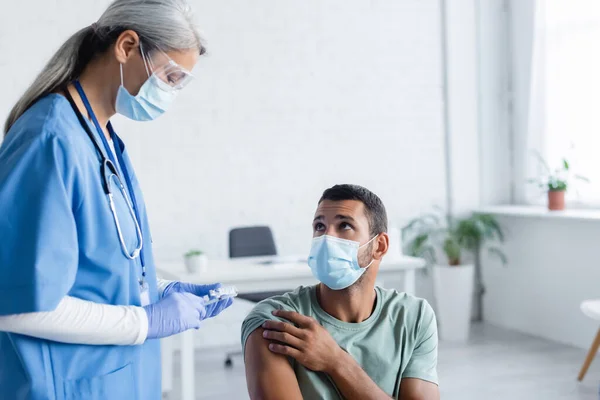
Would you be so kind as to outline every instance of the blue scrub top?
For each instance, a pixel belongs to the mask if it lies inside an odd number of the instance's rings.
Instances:
[[[66,98],[52,93],[34,104],[11,128],[0,149],[0,315],[53,310],[65,295],[104,304],[140,306],[140,294],[138,280],[141,276],[140,257],[132,261],[123,255],[108,200],[103,190],[99,156]],[[0,399],[138,399],[149,400],[161,398],[160,349],[158,340],[149,340],[139,346],[98,346],[65,344],[14,334],[0,332]],[[145,204],[125,147],[121,145],[125,165],[131,176],[131,182],[137,200],[144,238],[144,255],[151,302],[158,301],[155,270]],[[120,190],[113,189],[120,224],[127,247],[132,250],[137,244],[135,226]]]

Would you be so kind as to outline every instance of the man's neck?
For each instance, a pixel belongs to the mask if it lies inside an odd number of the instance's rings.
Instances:
[[[361,322],[369,318],[374,309],[376,301],[376,294],[374,288],[374,283],[364,281],[343,290],[332,290],[323,284],[319,284],[316,289],[317,299],[322,309],[330,315],[339,320],[344,322],[355,323]]]

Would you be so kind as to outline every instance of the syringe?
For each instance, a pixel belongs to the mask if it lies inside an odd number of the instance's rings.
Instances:
[[[203,296],[206,301],[205,305],[212,304],[226,298],[230,298],[237,297],[238,292],[235,286],[223,286],[209,291],[209,296]]]

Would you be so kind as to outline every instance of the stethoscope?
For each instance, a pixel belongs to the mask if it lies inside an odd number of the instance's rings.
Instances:
[[[76,105],[71,95],[67,89],[63,90],[65,95],[74,110],[81,125],[84,129],[92,142],[97,152],[100,157],[102,182],[103,189],[108,199],[110,210],[111,210],[122,250],[124,254],[128,259],[133,260],[140,257],[142,264],[142,277],[146,276],[142,250],[143,244],[143,237],[137,213],[137,207],[135,203],[135,196],[132,185],[121,156],[121,150],[118,139],[109,121],[108,128],[115,146],[115,152],[126,179],[129,188],[130,196],[127,195],[127,190],[121,180],[114,160],[112,151],[97,120],[89,102],[79,82],[75,80],[74,85],[78,92],[104,144],[106,152],[109,152],[109,159],[101,148],[96,138],[85,119]],[[124,198],[130,215],[134,222],[136,230],[138,244],[133,251],[129,251],[126,246],[118,216],[116,211],[111,182],[115,182],[117,186]]]

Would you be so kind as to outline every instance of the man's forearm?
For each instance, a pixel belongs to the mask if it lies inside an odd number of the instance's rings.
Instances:
[[[342,350],[336,364],[330,371],[326,371],[333,381],[338,389],[346,399],[351,399],[388,400],[392,398],[382,390],[367,374],[353,358],[349,354]]]

